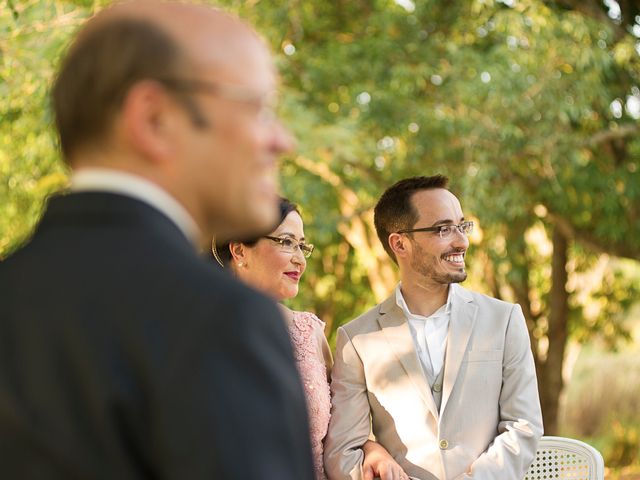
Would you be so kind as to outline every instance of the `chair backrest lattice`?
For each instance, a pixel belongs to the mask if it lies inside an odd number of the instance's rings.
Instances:
[[[543,436],[536,452],[536,457],[523,480],[604,480],[604,463],[601,455],[596,449],[583,442],[571,438]]]

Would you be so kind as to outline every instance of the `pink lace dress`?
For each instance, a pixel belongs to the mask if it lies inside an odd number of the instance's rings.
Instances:
[[[313,314],[308,312],[294,312],[292,321],[289,327],[296,362],[302,380],[306,398],[310,424],[311,442],[315,471],[317,480],[326,480],[323,464],[323,441],[327,432],[330,416],[330,390],[327,375],[327,370],[323,354],[321,343],[324,339],[324,323]]]

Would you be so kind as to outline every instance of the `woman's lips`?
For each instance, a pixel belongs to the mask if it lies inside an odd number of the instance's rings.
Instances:
[[[300,278],[301,277],[301,273],[297,272],[285,272],[284,274],[293,280],[297,282]]]

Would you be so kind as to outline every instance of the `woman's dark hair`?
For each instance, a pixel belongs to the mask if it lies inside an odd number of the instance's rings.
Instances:
[[[248,246],[253,246],[262,238],[262,234],[258,236],[244,240],[235,239],[224,243],[217,243],[215,239],[212,239],[212,246],[209,257],[224,267],[228,267],[232,258],[231,252],[229,247],[230,243],[242,243]],[[279,227],[290,213],[295,211],[300,214],[298,207],[296,204],[283,197],[279,197],[279,209],[280,215],[277,223],[273,228],[263,233],[267,234]]]

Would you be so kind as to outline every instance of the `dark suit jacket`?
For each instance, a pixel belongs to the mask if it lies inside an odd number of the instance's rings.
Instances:
[[[288,332],[273,302],[237,282],[231,276],[201,259],[178,228],[159,211],[140,201],[111,193],[76,193],[52,199],[30,243],[0,264],[0,476],[3,480],[56,479],[210,479],[311,480],[313,475],[304,397],[292,355]]]

